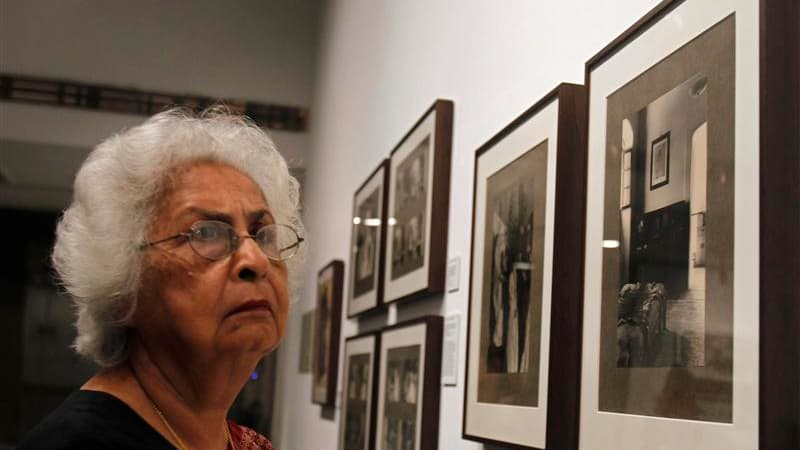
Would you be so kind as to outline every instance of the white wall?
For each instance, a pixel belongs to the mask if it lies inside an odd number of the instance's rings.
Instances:
[[[324,22],[306,178],[306,214],[310,251],[304,293],[294,307],[280,355],[276,417],[272,438],[280,450],[336,449],[339,422],[338,405],[333,417],[310,402],[311,375],[297,373],[302,312],[313,308],[316,271],[335,257],[347,261],[353,192],[436,98],[453,99],[455,110],[448,247],[448,257],[462,256],[460,291],[388,310],[388,314],[361,321],[343,319],[342,338],[424,313],[446,314],[462,312],[458,386],[441,388],[439,448],[448,450],[477,449],[483,446],[461,439],[462,425],[467,294],[474,150],[561,81],[583,83],[584,62],[659,2],[655,0],[612,0],[506,1],[502,2],[427,0],[404,1],[330,0]]]
[[[1,0],[0,5],[0,65],[3,71],[25,75],[38,75],[141,89],[234,98],[306,106],[310,103],[316,42],[317,16],[318,1],[269,0],[239,0],[230,2],[211,0],[134,0],[99,1],[95,0]]]
[[[92,1],[88,0],[0,0],[0,71],[11,74],[63,79],[170,93],[180,93],[309,107],[312,100],[319,31],[319,0],[240,0],[229,2],[210,0],[175,1],[143,0]],[[112,133],[146,120],[143,116],[5,102],[0,102],[0,168],[10,178],[24,186],[0,186],[0,206],[52,209],[62,209],[69,198],[71,183],[46,193],[24,187],[37,184],[52,171],[67,170],[66,179],[70,180],[88,150]],[[303,169],[309,134],[274,131],[272,137],[292,167]],[[42,172],[29,171],[25,160],[17,160],[20,143],[24,143],[41,163]],[[69,164],[47,168],[50,155],[57,160],[71,158]],[[67,149],[62,155],[52,156],[56,148]]]

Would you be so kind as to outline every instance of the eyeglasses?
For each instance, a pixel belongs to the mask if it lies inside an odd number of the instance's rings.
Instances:
[[[287,260],[295,255],[304,239],[298,235],[295,229],[288,225],[282,224],[270,224],[262,227],[253,235],[238,236],[230,224],[223,222],[211,220],[202,220],[194,223],[186,233],[182,233],[152,242],[147,242],[142,245],[142,249],[161,243],[180,238],[186,239],[193,251],[200,256],[214,261],[223,259],[237,250],[243,238],[252,238],[269,259],[279,261]]]

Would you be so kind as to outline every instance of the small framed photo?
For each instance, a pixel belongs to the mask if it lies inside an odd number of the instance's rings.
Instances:
[[[337,381],[339,341],[340,332],[344,263],[339,260],[334,260],[319,271],[317,279],[317,304],[314,319],[314,343],[312,367],[312,401],[320,405],[331,406],[335,404]]]
[[[785,107],[798,99],[797,2],[777,0],[739,1],[664,0],[585,64],[588,93],[586,198],[584,247],[579,449],[703,448],[707,450],[798,449],[798,315],[797,300],[798,236],[798,114]],[[629,152],[631,171],[625,173]]]
[[[655,139],[652,143],[649,157],[650,163],[650,190],[653,190],[669,183],[670,161],[670,133],[668,132]]]
[[[387,158],[375,169],[355,193],[353,204],[350,264],[350,277],[347,307],[347,317],[350,318],[379,309],[383,304],[383,296],[387,219],[387,208],[389,172],[389,162]]]
[[[340,429],[338,450],[374,450],[374,444],[377,388],[376,377],[379,358],[378,351],[380,343],[380,333],[366,333],[346,338],[343,359],[344,357]]]
[[[468,335],[463,438],[486,443],[529,449],[550,449],[567,448],[578,439],[576,424],[552,419],[577,416],[579,349],[575,344],[580,328],[580,300],[579,274],[574,271],[574,262],[582,257],[580,248],[573,244],[583,225],[579,206],[583,200],[584,138],[575,125],[584,123],[586,90],[582,86],[563,83],[522,114],[476,151]]]
[[[442,351],[442,339],[443,319],[438,316],[426,316],[421,318],[388,327],[381,331],[379,362],[378,395],[375,450],[436,450],[438,445],[440,382]]]
[[[447,230],[450,182],[450,171],[453,113],[453,102],[445,100],[437,100],[391,152],[390,161],[390,181],[388,205],[388,232],[385,259],[385,303],[423,297],[444,291],[446,271]]]

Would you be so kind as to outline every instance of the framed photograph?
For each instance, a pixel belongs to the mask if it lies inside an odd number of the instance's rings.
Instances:
[[[346,338],[344,352],[342,406],[338,450],[374,450],[375,421],[377,385],[376,380],[380,334],[376,333],[368,333]]]
[[[584,224],[578,205],[582,205],[585,142],[581,134],[585,116],[585,89],[580,85],[562,84],[522,114],[476,151],[473,211],[469,314],[463,438],[482,442],[531,449],[573,448],[577,440],[577,428],[562,420],[577,415],[579,353],[575,337],[580,331],[580,277],[573,268],[582,251],[574,242]]]
[[[453,102],[446,100],[437,100],[391,152],[390,161],[388,212],[388,232],[385,259],[385,303],[423,297],[444,291],[446,268],[447,234],[453,113]]]
[[[798,96],[787,77],[797,76],[797,42],[780,48],[790,27],[796,38],[797,2],[724,0],[714,1],[664,1],[586,64],[588,99],[586,207],[580,419],[580,448],[640,449],[645,447],[722,449],[797,448],[797,363],[787,357],[787,342],[766,330],[781,322],[797,330],[797,305],[787,308],[788,298],[764,294],[762,257],[774,272],[776,260],[764,259],[766,253],[797,268],[797,227],[789,240],[790,259],[761,247],[755,236],[769,232],[759,224],[776,222],[765,214],[763,183],[763,159],[786,158],[789,152],[764,146],[765,126],[795,129],[784,137],[797,144],[797,114],[790,116],[780,95]],[[797,167],[781,173],[773,162],[769,178],[777,177],[784,186],[797,182]],[[797,189],[776,196],[778,204],[797,212]],[[776,321],[773,303],[782,305],[788,316],[764,328],[764,313]],[[772,379],[763,379],[765,357],[768,361],[783,397],[776,395]],[[765,74],[772,74],[774,84],[767,89],[759,80]],[[786,417],[775,416],[774,409],[794,418],[794,432]],[[797,332],[789,346],[797,355]],[[783,93],[770,98],[764,93],[772,89]],[[782,278],[784,284],[797,285],[797,279]],[[783,379],[786,372],[795,376],[793,383]],[[790,72],[779,76],[774,64]],[[630,172],[624,169],[630,152]]]
[[[649,157],[650,163],[650,190],[663,186],[669,183],[670,158],[670,134],[668,130],[666,133],[653,141]]]
[[[314,319],[315,311],[311,310],[303,314],[301,320],[301,343],[299,363],[299,373],[310,373],[312,368],[314,341]]]
[[[438,445],[440,384],[443,318],[436,316],[427,316],[385,328],[381,333],[379,361],[378,395],[375,450],[435,450]]]
[[[314,320],[314,343],[312,367],[312,402],[326,406],[334,406],[337,384],[339,341],[340,332],[344,263],[339,260],[334,260],[319,271],[317,279],[317,304]]]
[[[386,159],[378,166],[356,192],[354,196],[352,221],[350,278],[347,308],[348,319],[375,310],[383,306],[383,296],[387,217],[387,209],[389,170],[389,160]]]

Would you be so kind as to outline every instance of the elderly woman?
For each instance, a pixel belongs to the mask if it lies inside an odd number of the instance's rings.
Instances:
[[[73,347],[103,368],[29,434],[20,449],[272,449],[268,439],[227,419],[227,412],[259,360],[277,347],[285,332],[291,287],[300,258],[303,229],[299,216],[298,185],[266,133],[247,121],[218,109],[196,116],[179,109],[158,114],[141,125],[109,138],[92,152],[76,177],[73,202],[58,224],[53,263],[76,307],[78,336]]]

